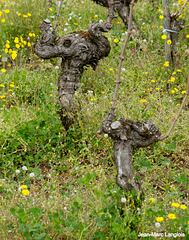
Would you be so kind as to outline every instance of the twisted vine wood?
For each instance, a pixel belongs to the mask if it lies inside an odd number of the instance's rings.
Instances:
[[[58,81],[58,90],[59,104],[61,108],[59,113],[63,124],[67,131],[73,122],[76,117],[79,107],[80,109],[79,103],[75,96],[75,93],[78,89],[80,85],[80,80],[82,76],[85,66],[91,66],[95,70],[98,63],[100,59],[107,57],[110,52],[111,47],[109,42],[107,38],[101,34],[103,32],[107,32],[112,28],[111,24],[107,24],[95,23],[90,24],[87,31],[82,30],[73,32],[65,36],[58,38],[53,28],[50,20],[46,19],[41,23],[40,27],[42,31],[41,39],[37,42],[35,48],[35,52],[40,58],[44,59],[48,59],[58,57],[62,57],[61,72]]]

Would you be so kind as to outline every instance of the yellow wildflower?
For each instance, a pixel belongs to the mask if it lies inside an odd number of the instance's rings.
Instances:
[[[155,198],[150,198],[149,201],[155,202]]]
[[[171,213],[169,215],[168,213],[168,218],[171,219],[176,219],[176,218],[175,214]]]
[[[161,10],[163,9],[158,9],[159,12],[163,11]]]
[[[179,207],[181,205],[178,203],[172,203],[170,204],[174,207]]]
[[[14,41],[15,43],[19,43],[19,38],[17,37],[15,37]]]
[[[31,16],[31,13],[26,14],[29,16]]]
[[[177,72],[181,72],[180,68],[179,70],[178,68]]]
[[[4,13],[9,13],[11,11],[7,9],[3,10],[6,12]]]
[[[147,100],[145,99],[141,99],[140,102],[141,103],[147,102]]]
[[[5,46],[7,49],[10,48],[10,44],[9,46],[8,42]]]
[[[1,69],[1,71],[5,73],[6,71],[6,69]]]
[[[51,8],[49,8],[49,11],[53,11],[53,9]]]
[[[0,96],[1,99],[5,98],[4,94],[3,96]]]
[[[28,47],[31,47],[31,43],[29,41],[28,43]]]
[[[160,222],[164,220],[164,218],[162,217],[157,217],[156,220],[158,222]]]
[[[155,80],[151,80],[151,82],[155,83]]]
[[[20,39],[22,43],[24,42],[23,37],[21,35]]]
[[[162,15],[159,16],[160,19],[164,19],[164,16]]]
[[[34,38],[36,36],[34,32],[33,35]]]
[[[8,53],[8,49],[6,47],[4,50],[5,53]]]
[[[23,191],[22,189],[22,193],[24,196],[28,196],[30,193],[28,189],[24,189]]]
[[[173,77],[172,76],[170,80],[167,81],[174,82],[175,80],[175,78]]]
[[[166,39],[167,38],[166,35],[162,35],[161,37],[162,39]]]
[[[21,188],[25,189],[26,187],[27,189],[27,185],[21,185]]]
[[[27,18],[29,16],[27,15],[23,15],[24,18]]]
[[[29,33],[29,36],[32,37],[34,35],[31,33]]]
[[[167,60],[164,64],[165,67],[169,67],[169,62]]]
[[[16,14],[19,16],[21,16],[21,13]]]
[[[14,84],[10,84],[10,87],[14,87]]]
[[[189,38],[189,34],[185,36],[187,37],[185,38]]]
[[[4,84],[0,84],[0,87],[5,87]]]
[[[167,44],[170,45],[172,43],[171,40],[167,40]]]
[[[176,75],[176,72],[171,73],[174,75]]]
[[[20,44],[16,44],[16,46],[15,44],[16,48],[20,48]]]
[[[175,90],[172,90],[171,93],[175,93]]]
[[[13,60],[17,57],[17,52],[16,51],[12,51],[12,55],[11,56]]]
[[[2,19],[1,22],[4,23],[5,23],[5,19]]]
[[[119,42],[119,39],[114,39],[114,42],[117,43]]]
[[[0,18],[2,15],[2,11],[0,11]]]
[[[180,208],[185,210],[187,207],[184,205],[180,205]]]
[[[182,94],[185,94],[186,93],[185,89],[183,92],[182,90]]]

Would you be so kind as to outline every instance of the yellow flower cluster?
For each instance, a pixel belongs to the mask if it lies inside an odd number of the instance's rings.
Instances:
[[[114,39],[114,42],[117,43],[119,42],[119,39]]]
[[[146,99],[142,99],[141,98],[140,103],[144,103],[148,101]]]
[[[157,217],[156,220],[158,222],[160,222],[164,220],[164,218],[162,217]]]
[[[166,61],[164,64],[165,67],[169,67],[169,61]]]
[[[171,219],[176,219],[176,218],[175,214],[171,213],[169,215],[168,213],[168,218]]]
[[[27,196],[31,193],[30,192],[27,188],[27,185],[23,185],[20,187],[24,190],[22,190],[22,194],[25,196]]]

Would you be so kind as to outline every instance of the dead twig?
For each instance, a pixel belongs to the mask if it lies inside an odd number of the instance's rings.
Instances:
[[[189,94],[189,74],[188,76],[187,85],[186,89],[186,93],[180,108],[176,117],[173,121],[173,122],[169,130],[164,136],[159,138],[159,141],[161,141],[168,137],[170,134],[175,124],[178,119],[183,108]]]
[[[116,84],[114,93],[112,101],[112,105],[111,110],[113,114],[115,110],[115,103],[119,87],[120,82],[120,78],[122,63],[124,59],[124,56],[128,41],[131,34],[132,22],[132,16],[133,8],[135,0],[132,0],[131,5],[130,11],[129,18],[128,28],[127,35],[124,45],[120,58],[120,60],[118,70]]]
[[[189,24],[187,24],[187,25],[182,27],[183,29],[187,27],[189,27]]]
[[[182,14],[182,10],[183,11],[188,0],[186,0],[181,9],[179,13],[178,11],[175,15],[175,19],[176,19]]]
[[[63,0],[61,0],[59,7],[58,12],[56,16],[55,26],[54,27],[54,32],[58,24],[58,18],[60,14],[60,10],[62,5]]]

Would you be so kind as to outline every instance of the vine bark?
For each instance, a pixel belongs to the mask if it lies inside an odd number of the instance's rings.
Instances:
[[[111,24],[107,24],[95,23],[89,25],[88,31],[84,31],[82,30],[74,32],[60,38],[56,35],[55,30],[52,26],[50,20],[46,19],[41,23],[40,27],[42,31],[41,39],[36,43],[35,50],[36,53],[40,58],[47,59],[58,57],[62,57],[61,72],[58,81],[58,88],[59,104],[61,108],[59,113],[63,124],[67,131],[73,122],[77,115],[79,106],[80,106],[79,101],[75,98],[75,93],[78,89],[80,85],[80,80],[85,66],[91,66],[95,70],[98,63],[101,58],[107,57],[111,49],[110,44],[107,38],[101,34],[103,32],[107,32],[112,28]]]

